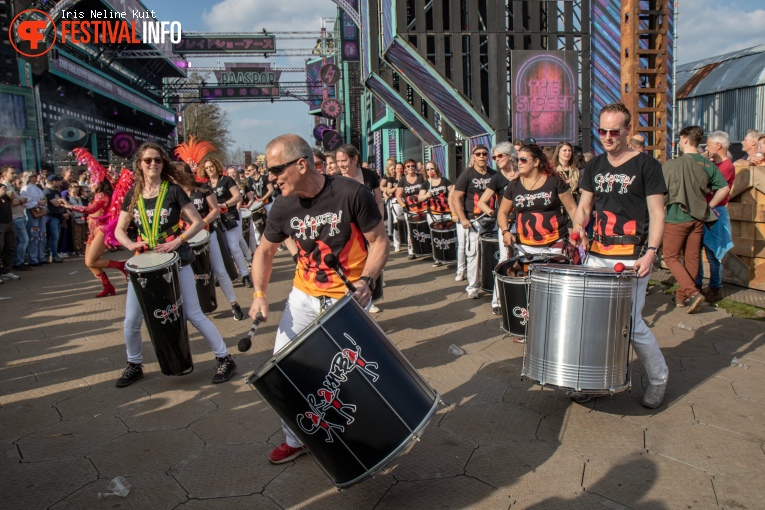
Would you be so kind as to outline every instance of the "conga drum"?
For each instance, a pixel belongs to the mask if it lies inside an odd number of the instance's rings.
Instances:
[[[399,239],[402,247],[408,244],[408,237],[407,220],[406,215],[402,213],[403,214],[398,215],[394,226],[399,234]]]
[[[337,487],[347,487],[363,480],[386,466],[419,437],[437,410],[439,397],[388,338],[373,319],[350,296],[344,296],[247,379],[248,383],[253,386],[312,454],[315,460]]]
[[[207,230],[202,230],[187,241],[195,254],[195,258],[191,265],[194,275],[197,293],[201,309],[205,313],[211,313],[217,309],[217,303],[214,278],[211,265],[210,248],[210,234]]]
[[[456,224],[450,220],[443,222],[434,222],[431,226],[432,250],[432,256],[434,261],[444,263],[452,263],[457,261],[457,235]]]
[[[242,236],[245,241],[249,245],[249,239],[251,224],[251,218],[252,212],[248,209],[244,208],[239,210],[241,220],[241,224]]]
[[[487,292],[493,292],[494,284],[494,269],[499,261],[500,256],[498,235],[497,231],[491,231],[479,235],[479,260],[481,261],[480,282],[480,288]]]
[[[261,206],[260,208],[253,209],[251,212],[251,225],[256,229],[258,233],[262,236],[265,230],[266,220],[267,216],[266,214],[265,207]]]
[[[127,261],[125,267],[142,311],[145,323],[160,366],[161,372],[166,375],[184,375],[194,371],[188,336],[187,324],[184,316],[179,274],[179,255],[174,252],[168,253],[150,252],[134,256]]]
[[[555,264],[531,264],[530,269],[529,316],[522,375],[540,385],[584,393],[615,393],[629,388],[631,384],[629,373],[630,349],[633,327],[631,316],[633,295],[637,274],[633,271],[616,272],[611,269]]]
[[[429,255],[432,253],[431,234],[429,225],[427,219],[427,215],[424,213],[419,213],[408,216],[407,220],[412,238],[412,250],[415,255]]]
[[[501,330],[516,337],[525,337],[528,317],[528,302],[529,282],[527,273],[518,273],[514,276],[508,275],[508,269],[516,265],[517,257],[500,262],[496,267],[494,271],[497,281],[502,321],[501,322]]]

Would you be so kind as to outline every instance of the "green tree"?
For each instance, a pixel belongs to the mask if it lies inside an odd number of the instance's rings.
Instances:
[[[209,142],[218,149],[214,155],[220,159],[225,160],[232,143],[229,129],[230,121],[227,113],[220,105],[213,102],[193,102],[187,106],[183,114],[184,131],[186,139],[190,136]],[[183,101],[193,101],[199,98],[198,87],[204,83],[202,77],[197,74],[192,74],[188,79],[186,86],[180,95]]]

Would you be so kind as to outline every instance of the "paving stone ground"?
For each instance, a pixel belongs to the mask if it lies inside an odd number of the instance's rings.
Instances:
[[[280,252],[269,292],[272,314],[246,354],[234,352],[249,323],[233,321],[225,306],[210,315],[235,355],[239,373],[227,384],[211,385],[214,359],[200,335],[190,328],[195,371],[184,377],[163,377],[145,331],[143,380],[121,390],[113,386],[125,365],[122,325],[126,282],[111,271],[118,296],[94,300],[98,285],[78,258],[22,273],[22,280],[0,285],[0,316],[0,491],[3,509],[317,509],[647,509],[765,509],[765,330],[763,323],[729,317],[724,310],[706,306],[692,316],[674,308],[669,297],[655,288],[647,296],[645,314],[671,369],[666,403],[654,411],[643,408],[640,401],[647,381],[640,361],[633,362],[633,390],[580,405],[572,403],[563,392],[541,387],[521,378],[523,347],[503,335],[486,296],[470,301],[451,268],[433,268],[427,260],[408,261],[403,253],[392,253],[385,272],[386,288],[377,322],[445,401],[419,442],[381,474],[345,491],[338,491],[308,455],[278,467],[267,462],[266,454],[283,440],[278,418],[244,380],[271,355],[275,329],[290,286],[291,260]],[[115,476],[124,476],[134,487],[126,498],[95,499]],[[248,289],[236,287],[241,302],[249,304]],[[461,357],[448,353],[452,343],[465,351]],[[734,356],[747,366],[730,366]]]

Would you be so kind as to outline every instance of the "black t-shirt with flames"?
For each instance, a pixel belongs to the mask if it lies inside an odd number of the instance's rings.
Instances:
[[[492,190],[495,194],[496,199],[495,210],[499,210],[504,193],[506,188],[510,182],[501,171],[497,171],[488,184],[486,188]]]
[[[363,234],[372,230],[382,219],[373,195],[361,184],[354,180],[342,177],[325,176],[325,182],[321,191],[312,199],[304,199],[297,196],[283,196],[275,202],[268,216],[264,236],[270,242],[279,244],[289,237],[296,241],[299,251],[298,263],[293,283],[296,288],[312,296],[342,297],[347,292],[344,284],[324,262],[326,255],[333,252],[349,280],[356,281],[361,275],[366,262],[368,252]]]
[[[643,153],[639,154],[618,167],[612,166],[605,153],[588,162],[582,172],[579,185],[582,190],[594,193],[594,202],[595,217],[594,233],[605,236],[631,235],[648,236],[649,214],[646,197],[653,195],[664,195],[667,191],[661,165],[656,159]],[[591,246],[591,253],[608,258],[630,259],[639,256],[641,245],[603,245],[594,241]]]
[[[403,188],[403,200],[408,205],[410,212],[420,212],[425,209],[425,205],[419,202],[418,197],[419,193],[422,188],[424,180],[421,175],[417,175],[416,180],[413,184],[408,182],[406,176],[404,176],[398,181],[397,188]]]
[[[192,201],[179,185],[170,184],[160,210],[159,238],[158,244],[169,242],[182,233],[179,224],[181,220],[181,209]],[[135,188],[127,193],[122,205],[122,211],[128,212],[133,218],[127,232],[135,231],[140,237],[141,227],[141,221],[138,208],[134,207],[132,211],[128,211]],[[182,265],[186,265],[194,260],[193,252],[187,243],[182,243],[177,250],[181,260]],[[145,230],[150,230],[155,212],[157,197],[144,199],[146,214],[149,224]]]
[[[223,207],[225,203],[232,198],[231,188],[233,187],[239,189],[236,183],[230,176],[221,176],[214,187],[210,181],[208,184],[212,190],[216,195],[219,205]],[[229,212],[235,213],[237,220],[239,219],[239,214],[237,208],[229,208]]]
[[[522,245],[535,246],[548,246],[565,237],[567,231],[566,218],[562,211],[562,205],[560,195],[570,190],[568,185],[561,179],[556,176],[547,175],[544,182],[539,188],[529,191],[523,185],[519,177],[509,182],[504,193],[504,199],[512,200],[514,209],[517,213],[516,224],[519,240]]]
[[[451,212],[448,203],[448,189],[452,184],[449,180],[441,176],[439,185],[433,186],[429,180],[424,182],[422,186],[422,190],[432,193],[432,198],[428,199],[425,203],[432,212],[439,214],[446,214]]]
[[[468,167],[458,178],[455,184],[455,190],[460,191],[465,193],[463,207],[468,218],[472,219],[476,216],[483,213],[478,206],[479,201],[491,179],[497,173],[489,167],[484,175],[480,173],[472,167]],[[493,197],[489,204],[493,209],[494,203]]]

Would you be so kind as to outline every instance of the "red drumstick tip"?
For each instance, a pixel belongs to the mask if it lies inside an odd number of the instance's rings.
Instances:
[[[617,272],[620,273],[624,271],[625,270],[625,266],[623,263],[619,262],[620,263],[616,263],[613,269]]]
[[[577,242],[579,241],[580,237],[579,233],[577,232],[573,232],[570,237],[572,241]]]

